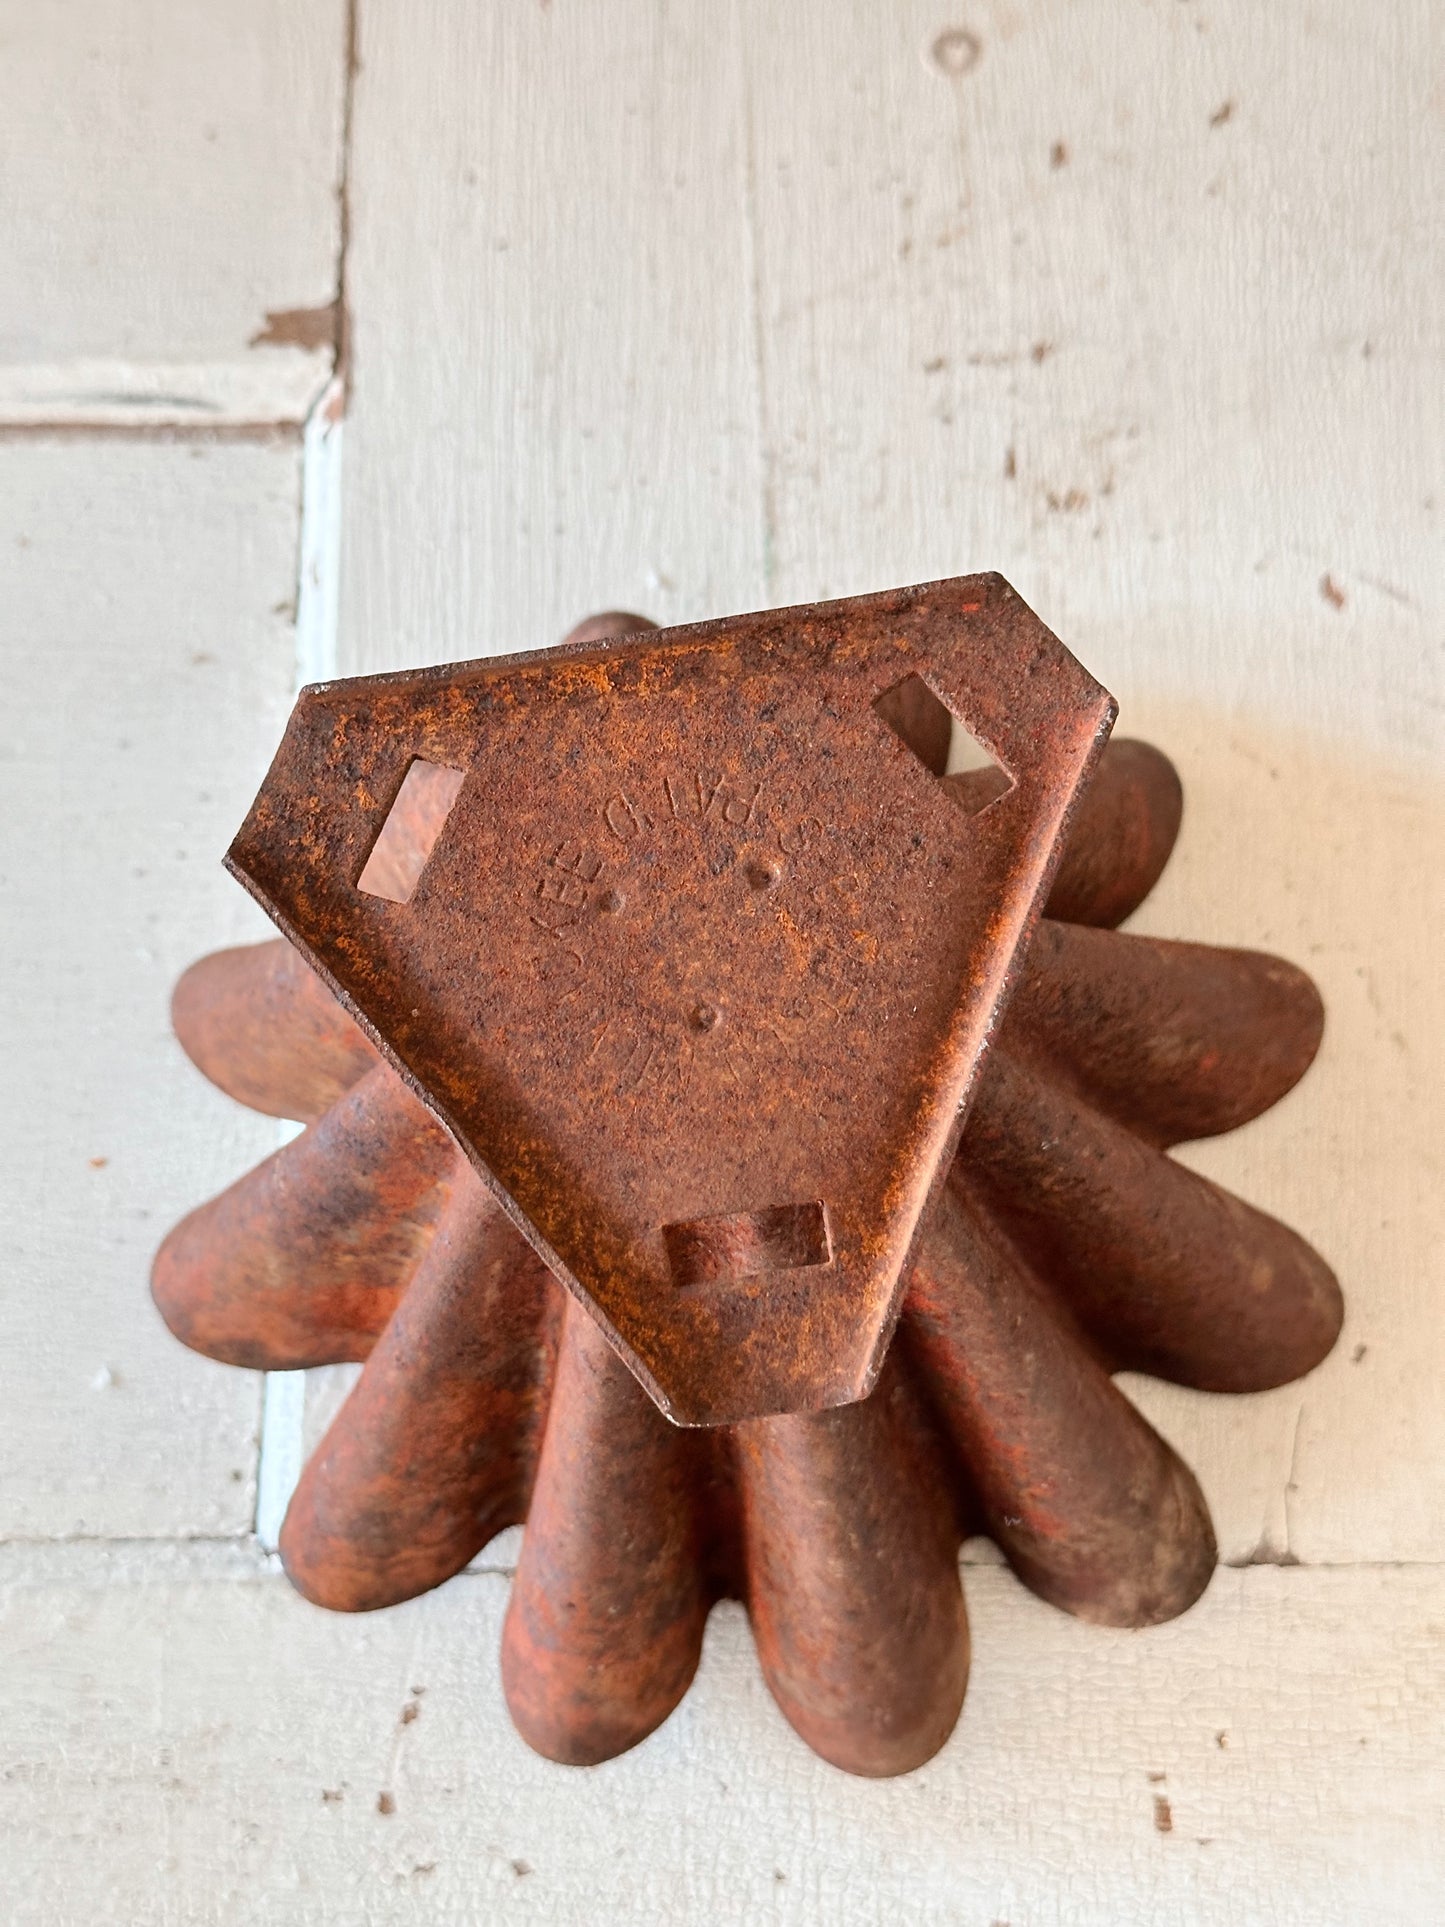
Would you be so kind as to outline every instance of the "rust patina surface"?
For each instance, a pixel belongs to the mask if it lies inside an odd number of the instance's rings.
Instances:
[[[717,1423],[854,1401],[869,1390],[886,1349],[919,1224],[956,1140],[971,1076],[1048,876],[1063,823],[1113,718],[1113,703],[999,577],[977,579],[412,674],[354,680],[306,692],[229,862],[457,1139],[555,1275],[584,1299],[663,1410],[682,1423]],[[927,703],[963,718],[1002,772],[989,797],[949,788],[911,745]],[[406,816],[434,821],[436,836],[404,902],[396,900],[417,840],[386,833],[397,797],[423,784]]]
[[[996,577],[663,634],[619,614],[585,624],[569,650],[308,691],[231,860],[293,939],[203,958],[177,987],[176,1031],[204,1072],[248,1104],[309,1123],[305,1134],[174,1229],[155,1261],[154,1295],[176,1334],[210,1356],[269,1370],[365,1359],[363,1375],[303,1474],[281,1537],[287,1571],[306,1596],[343,1611],[384,1607],[445,1581],[506,1524],[528,1526],[502,1644],[507,1699],[526,1738],[558,1760],[600,1761],[646,1736],[686,1692],[713,1602],[743,1599],[773,1695],[807,1743],[851,1772],[898,1773],[924,1761],[952,1731],[968,1677],[968,1634],[956,1550],[985,1531],[1032,1590],[1085,1619],[1138,1627],[1184,1611],[1209,1580],[1215,1543],[1197,1481],[1111,1381],[1123,1368],[1222,1393],[1264,1389],[1307,1372],[1334,1344],[1343,1309],[1330,1269],[1295,1233],[1168,1158],[1170,1145],[1232,1129],[1275,1103],[1309,1067],[1324,1017],[1309,978],[1279,958],[1118,933],[1167,862],[1181,818],[1178,778],[1159,751],[1123,740],[1098,751],[1113,706]],[[990,765],[944,777],[951,710],[992,755]]]

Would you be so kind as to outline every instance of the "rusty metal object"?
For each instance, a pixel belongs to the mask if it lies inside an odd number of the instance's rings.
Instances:
[[[438,1116],[553,1271],[588,1307],[663,1410],[683,1424],[713,1424],[856,1401],[870,1389],[890,1339],[919,1224],[956,1143],[969,1082],[1042,893],[1071,803],[1112,721],[1113,703],[999,578],[973,580],[426,672],[360,679],[306,691],[228,862]],[[940,779],[925,718],[952,710],[994,754],[999,790],[976,805]]]
[[[1214,1540],[1197,1482],[1110,1381],[1124,1367],[1215,1390],[1259,1390],[1310,1370],[1338,1334],[1342,1303],[1330,1270],[1293,1232],[1168,1159],[1169,1145],[1233,1128],[1278,1101],[1312,1061],[1323,1013],[1307,977],[1279,959],[1117,934],[1168,860],[1182,805],[1171,765],[1143,743],[1098,745],[1113,707],[996,577],[654,635],[638,617],[599,617],[564,651],[308,691],[231,860],[321,974],[284,941],[202,959],[177,988],[176,1031],[210,1078],[258,1108],[310,1121],[306,1134],[175,1229],[156,1258],[154,1294],[173,1330],[211,1356],[271,1369],[366,1358],[364,1373],[302,1477],[281,1538],[286,1569],[309,1598],[346,1611],[384,1606],[443,1582],[507,1523],[528,1524],[502,1647],[507,1698],[523,1735],[555,1759],[596,1762],[644,1738],[686,1692],[713,1602],[745,1600],[770,1688],[808,1744],[851,1772],[899,1773],[927,1759],[954,1726],[969,1668],[958,1544],[986,1531],[1032,1590],[1086,1619],[1138,1626],[1184,1611],[1209,1580]],[[994,755],[993,766],[945,777],[939,694]]]

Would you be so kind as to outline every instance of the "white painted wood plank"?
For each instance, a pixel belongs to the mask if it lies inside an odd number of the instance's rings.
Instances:
[[[1002,1571],[968,1575],[976,1658],[963,1722],[941,1755],[918,1774],[893,1782],[854,1781],[811,1757],[771,1705],[737,1609],[714,1615],[698,1682],[678,1713],[642,1748],[598,1770],[559,1769],[528,1752],[506,1722],[496,1658],[506,1581],[475,1576],[398,1611],[348,1620],[321,1614],[236,1552],[57,1548],[0,1562],[0,1644],[11,1658],[0,1681],[0,1897],[13,1927],[382,1923],[601,1922],[1006,1922],[1033,1927],[1193,1927],[1220,1920],[1311,1927],[1361,1920],[1434,1927],[1445,1910],[1445,1753],[1445,1576],[1439,1571],[1225,1571],[1186,1620],[1137,1636],[1081,1627],[1033,1601]]]
[[[1438,297],[1445,247],[1435,210],[1445,162],[1445,126],[1434,96],[1445,17],[1425,0],[1362,11],[1345,0],[1152,5],[1150,0],[990,0],[970,11],[973,59],[936,58],[937,9],[914,0],[895,8],[800,6],[765,33],[766,8],[748,6],[748,86],[754,132],[773,595],[783,601],[998,566],[1127,698],[1165,689],[1438,759],[1440,524],[1445,511],[1445,338]],[[1326,573],[1344,597],[1345,621],[1320,592]]]
[[[584,614],[618,605],[676,621],[758,601],[762,589],[746,167],[734,36],[726,13],[637,3],[603,9],[373,3],[363,7],[354,118],[349,276],[355,327],[343,549],[342,668],[359,670],[493,653],[554,642]]]
[[[202,7],[177,6],[173,0],[67,1],[42,7],[0,0],[0,198],[5,209],[0,250],[0,422],[299,422],[323,386],[332,364],[330,340],[296,343],[296,323],[274,317],[327,307],[336,295],[346,36],[345,0],[295,7],[282,0],[214,0]]]
[[[145,1285],[152,1250],[171,1222],[273,1148],[276,1127],[221,1098],[185,1061],[168,1028],[169,990],[180,969],[205,949],[266,933],[264,920],[219,866],[285,723],[291,688],[300,451],[295,441],[227,445],[65,441],[0,444],[0,636],[7,699],[0,708],[0,812],[9,828],[0,850],[6,916],[0,922],[0,1044],[7,1072],[0,1145],[7,1255],[0,1305],[0,1537],[245,1533],[253,1505],[259,1381],[186,1353],[161,1326]]]

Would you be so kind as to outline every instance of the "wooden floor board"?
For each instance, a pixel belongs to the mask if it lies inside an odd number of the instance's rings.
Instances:
[[[737,1609],[715,1614],[695,1689],[664,1728],[631,1754],[591,1772],[557,1767],[530,1754],[507,1724],[496,1663],[506,1581],[479,1575],[389,1614],[334,1619],[300,1603],[279,1578],[235,1551],[65,1548],[0,1556],[0,1643],[10,1659],[0,1686],[0,1898],[12,1927],[186,1922],[188,1927],[312,1927],[401,1922],[696,1923],[1010,1922],[1013,1927],[1190,1927],[1224,1921],[1315,1927],[1366,1919],[1396,1927],[1435,1927],[1445,1875],[1445,1756],[1437,1743],[1445,1708],[1445,1577],[1439,1569],[1221,1572],[1201,1605],[1175,1625],[1132,1636],[1083,1627],[1032,1601],[1005,1572],[969,1572],[975,1667],[965,1718],[940,1757],[915,1775],[887,1783],[851,1780],[809,1755],[770,1702]]]
[[[289,705],[295,652],[293,622],[300,451],[295,443],[232,447],[65,440],[0,446],[0,648],[7,683],[0,711],[0,806],[6,825],[0,929],[0,1024],[8,1092],[0,1117],[7,1256],[0,1302],[0,1374],[4,1383],[0,1537],[140,1536],[246,1532],[252,1507],[259,1381],[183,1352],[150,1306],[146,1282],[152,1250],[173,1221],[275,1146],[275,1125],[229,1104],[186,1062],[168,1027],[169,990],[181,969],[205,949],[265,933],[265,923],[219,862],[267,764]]]

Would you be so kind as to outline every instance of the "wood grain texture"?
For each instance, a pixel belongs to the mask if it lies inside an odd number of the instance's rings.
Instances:
[[[221,870],[219,859],[265,768],[289,707],[299,448],[63,442],[0,446],[0,652],[6,681],[0,728],[4,916],[0,918],[0,1023],[7,1099],[0,1111],[0,1166],[7,1253],[0,1303],[0,1537],[137,1536],[245,1533],[251,1516],[259,1384],[180,1350],[151,1308],[146,1282],[155,1242],[175,1218],[275,1145],[275,1124],[239,1110],[201,1081],[169,1034],[169,991],[180,968],[204,947],[264,934],[264,921]]]
[[[550,644],[595,608],[636,608],[665,621],[721,613],[760,599],[757,406],[748,271],[747,171],[737,44],[726,13],[633,1],[621,7],[473,7],[450,0],[418,10],[391,1],[362,8],[351,177],[355,403],[348,421],[348,486],[343,528],[342,671],[399,666]]]
[[[203,425],[301,420],[325,383],[333,358],[328,308],[336,293],[346,14],[344,0],[294,7],[281,0],[212,0],[198,8],[157,0],[43,6],[0,0],[0,180],[5,208],[0,262],[0,423],[110,423]]]
[[[1295,0],[1262,11],[1245,0],[993,1],[968,10],[978,56],[954,74],[930,51],[940,16],[921,0],[896,7],[793,8],[783,45],[750,12],[745,37],[755,142],[767,460],[774,519],[769,599],[782,601],[952,573],[961,565],[999,567],[1130,706],[1162,687],[1181,697],[1439,756],[1438,631],[1445,425],[1439,292],[1445,245],[1433,213],[1445,158],[1438,76],[1445,20],[1426,0],[1373,9]],[[1328,574],[1344,607],[1321,593]]]
[[[508,1590],[497,1576],[476,1576],[387,1614],[342,1620],[316,1612],[240,1552],[66,1548],[9,1553],[0,1563],[0,1644],[11,1658],[1,1682],[0,1902],[11,1927],[293,1924],[538,1921],[551,1923],[880,1922],[1179,1927],[1226,1921],[1309,1927],[1362,1920],[1435,1927],[1445,1875],[1445,1760],[1437,1741],[1445,1694],[1445,1588],[1439,1571],[1224,1571],[1185,1619],[1140,1635],[1085,1628],[1039,1605],[1002,1571],[969,1576],[976,1667],[963,1721],[942,1753],[919,1773],[891,1783],[850,1780],[807,1752],[770,1701],[737,1609],[714,1614],[696,1687],[661,1730],[634,1752],[585,1773],[529,1753],[507,1723],[494,1657]]]

